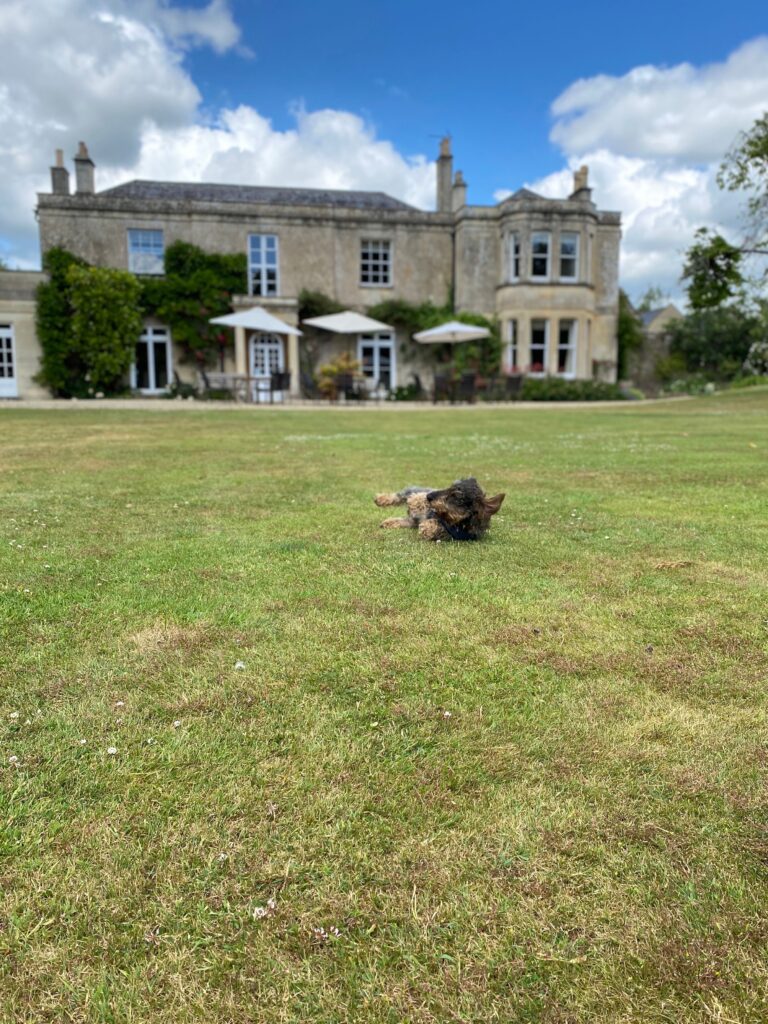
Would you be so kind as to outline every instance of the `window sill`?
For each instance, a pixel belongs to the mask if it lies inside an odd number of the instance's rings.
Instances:
[[[380,284],[374,284],[359,282],[359,287],[369,289],[389,289],[394,288],[394,283]]]

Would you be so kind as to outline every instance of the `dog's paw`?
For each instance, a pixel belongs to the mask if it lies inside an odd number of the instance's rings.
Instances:
[[[386,519],[380,524],[380,528],[388,529],[401,528],[410,528],[412,524],[409,518],[404,518],[394,517]]]
[[[378,507],[386,507],[396,505],[399,503],[398,495],[382,493],[375,496],[374,501]]]

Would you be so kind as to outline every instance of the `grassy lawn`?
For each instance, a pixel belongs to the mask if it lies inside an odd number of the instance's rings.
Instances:
[[[768,1017],[768,686],[768,393],[757,391],[647,407],[385,413],[349,411],[237,412],[1,411],[0,535],[0,1021],[144,1024],[335,1022],[764,1022]],[[381,531],[371,494],[417,482],[439,486],[470,473],[508,498],[484,543],[428,545],[406,531]]]

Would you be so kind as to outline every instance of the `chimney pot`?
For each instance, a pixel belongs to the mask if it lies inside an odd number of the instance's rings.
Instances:
[[[450,136],[446,136],[441,139],[439,156],[437,162],[437,211],[442,213],[452,211],[452,170],[453,162],[451,152],[451,141]]]
[[[78,151],[74,159],[76,180],[76,190],[77,194],[93,194],[95,190],[94,165],[90,157],[86,144],[81,141],[78,147]]]
[[[60,148],[55,150],[55,164],[50,168],[51,176],[51,190],[54,195],[64,195],[68,196],[70,192],[69,177],[69,172],[64,165],[63,152]]]
[[[591,202],[591,190],[588,183],[588,165],[582,165],[579,169],[574,172],[574,188],[570,198],[575,200]]]
[[[456,172],[452,189],[452,209],[454,213],[466,205],[467,185],[460,170]]]

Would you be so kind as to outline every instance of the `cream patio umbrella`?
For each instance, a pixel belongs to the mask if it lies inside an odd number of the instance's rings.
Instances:
[[[346,310],[342,312],[303,320],[303,324],[338,334],[362,334],[383,331],[394,331],[393,327],[384,323],[350,310]]]
[[[414,340],[423,344],[435,344],[446,343],[451,344],[484,339],[490,337],[490,331],[485,328],[456,321],[449,321],[436,327],[421,331],[413,335]]]
[[[359,339],[359,351],[368,394],[379,394],[380,374],[386,375],[385,388],[394,387],[394,342],[387,342],[388,360],[378,349],[385,343],[368,342],[363,336],[383,332],[394,332],[395,328],[387,324],[351,310],[345,310],[338,313],[311,318],[301,321],[304,325],[341,335],[357,335]],[[355,394],[360,398],[361,392],[353,386],[350,374],[349,394]]]
[[[236,373],[248,379],[252,400],[263,401],[268,397],[272,400],[271,383],[272,370],[283,372],[287,356],[287,368],[290,374],[290,392],[298,396],[299,362],[298,338],[304,332],[276,317],[260,306],[254,307],[211,319],[210,323],[234,328]],[[257,332],[252,343],[252,355],[255,365],[249,369],[249,359],[246,342],[246,330]],[[282,342],[270,336],[286,336],[288,352],[284,351]],[[282,401],[282,390],[279,395]]]

